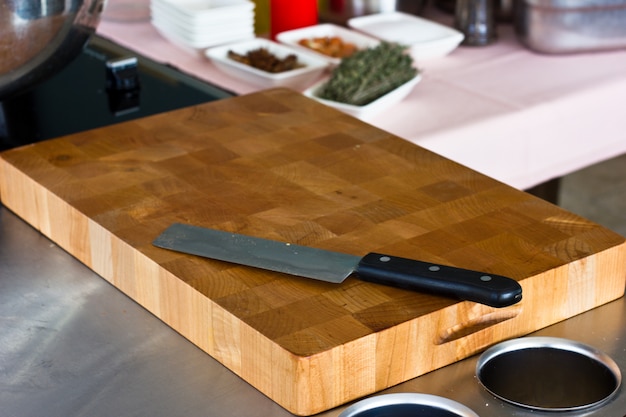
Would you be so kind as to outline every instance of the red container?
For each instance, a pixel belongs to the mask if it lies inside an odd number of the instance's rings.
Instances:
[[[318,17],[317,0],[271,0],[270,5],[270,30],[272,40],[278,33],[289,30],[314,25],[318,23]]]

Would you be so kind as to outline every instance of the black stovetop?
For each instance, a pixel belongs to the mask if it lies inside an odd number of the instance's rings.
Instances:
[[[61,72],[27,92],[0,102],[0,151],[30,143],[96,128],[197,104],[233,96],[235,94],[187,75],[170,66],[157,63],[98,36],[92,36],[84,51]],[[115,80],[121,80],[119,88],[115,88]],[[113,64],[114,69],[109,68]]]

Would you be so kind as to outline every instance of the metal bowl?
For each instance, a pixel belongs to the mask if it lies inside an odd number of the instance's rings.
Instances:
[[[105,0],[0,0],[0,100],[4,99],[24,90],[51,76],[63,68],[78,55],[86,42],[97,27]]]
[[[550,337],[529,337],[510,340],[498,344],[484,352],[479,358],[476,369],[478,379],[485,389],[495,396],[507,402],[530,409],[548,411],[565,411],[580,410],[603,404],[617,392],[621,383],[621,374],[618,366],[608,355],[590,346],[572,340]]]
[[[341,24],[345,24],[350,18],[379,13],[400,12],[417,15],[422,12],[427,4],[427,0],[347,0],[338,2],[331,1],[319,3],[319,11],[320,17],[327,21]]]
[[[358,402],[349,407],[342,412],[338,417],[383,417],[387,416],[400,417],[479,417],[472,410],[457,402],[443,397],[433,395],[414,393],[399,393],[395,394],[386,394],[372,397]]]
[[[519,0],[514,3],[514,11],[513,16],[515,32],[522,43],[530,49],[536,52],[548,54],[564,54],[621,49],[626,48],[626,0]]]
[[[358,16],[375,13],[382,13],[398,11],[408,13],[417,14],[422,11],[426,4],[426,0],[352,0],[344,3],[354,16]]]

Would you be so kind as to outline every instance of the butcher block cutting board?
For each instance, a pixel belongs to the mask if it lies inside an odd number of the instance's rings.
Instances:
[[[497,342],[537,330],[622,296],[626,279],[626,248],[624,238],[598,225],[286,89],[276,89],[218,101],[10,150],[0,154],[0,196],[3,204],[130,297],[290,412],[300,415],[312,415],[394,385],[469,356]],[[368,283],[351,277],[342,284],[326,283],[193,256],[154,247],[151,242],[174,221],[360,255],[373,251],[509,276],[520,282],[524,292],[522,302],[502,309]]]

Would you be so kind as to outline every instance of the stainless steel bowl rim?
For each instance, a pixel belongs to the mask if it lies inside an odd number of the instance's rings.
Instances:
[[[582,9],[612,8],[622,8],[626,7],[626,0],[523,0],[526,4],[545,8],[549,9],[553,8],[558,9],[571,9],[566,11],[578,12]]]
[[[338,417],[349,417],[358,416],[358,414],[366,411],[393,405],[405,405],[407,404],[424,405],[454,413],[460,417],[479,417],[475,412],[462,404],[444,397],[434,395],[418,393],[394,393],[390,394],[385,394],[372,397],[359,401],[346,409]]]
[[[12,51],[12,57],[21,57],[16,60],[5,60],[0,68],[0,100],[5,100],[28,89],[52,76],[62,69],[78,55],[98,25],[105,0],[23,0],[19,2],[12,0],[0,0],[0,15],[5,19],[0,19],[0,33],[3,37],[0,46]]]
[[[620,368],[612,358],[602,351],[594,347],[575,340],[555,337],[523,337],[502,342],[495,345],[488,349],[480,355],[476,365],[475,371],[477,379],[483,388],[495,396],[507,402],[516,404],[526,408],[531,408],[536,410],[553,411],[564,411],[560,409],[541,407],[516,403],[495,393],[483,384],[480,377],[480,372],[486,363],[498,356],[505,353],[518,351],[526,349],[534,349],[541,348],[556,349],[576,353],[589,358],[605,366],[613,375],[616,379],[615,389],[600,401],[582,406],[578,407],[569,407],[565,410],[585,409],[594,407],[604,403],[614,396],[620,388],[622,379]]]

